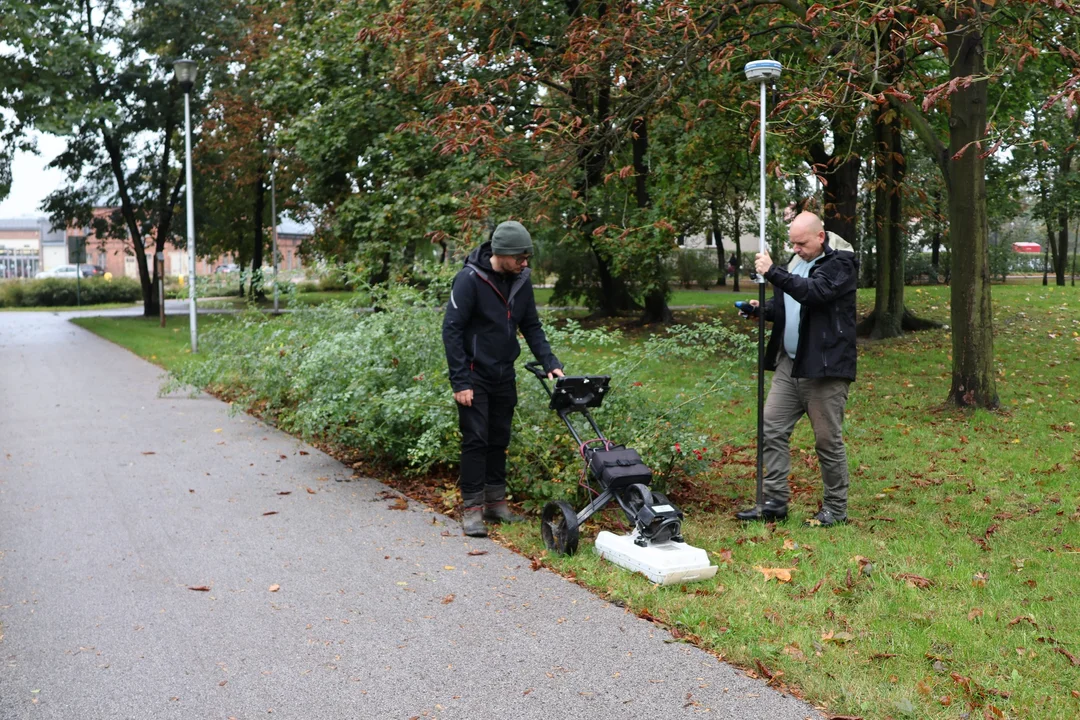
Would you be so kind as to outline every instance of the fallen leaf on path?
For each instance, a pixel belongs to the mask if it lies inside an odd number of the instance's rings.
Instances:
[[[479,556],[488,554],[488,551],[484,550],[471,550],[467,552],[467,555],[472,556]]]
[[[275,593],[279,591],[280,589],[280,585],[278,584],[273,584],[268,587],[268,592]]]
[[[445,565],[444,568],[444,570],[452,571],[456,569],[455,566],[449,565]]]
[[[263,516],[275,515],[278,514],[278,511],[269,511],[263,513]]]
[[[290,495],[292,491],[280,491],[276,494],[282,496]]]
[[[279,459],[284,460],[288,459],[288,456],[283,454],[279,454]]]
[[[194,591],[205,592],[209,592],[211,588],[208,586],[189,586],[187,589]]]
[[[218,428],[213,430],[214,433],[220,433],[222,432],[222,428]]]
[[[309,494],[316,494],[316,490],[313,489],[309,487],[307,487],[306,490]]]
[[[762,573],[767,581],[774,578],[780,582],[786,583],[790,583],[792,578],[792,573],[795,568],[765,568],[760,566],[753,568]]]
[[[157,453],[154,451],[143,451],[142,454],[145,455],[154,455]]]
[[[454,601],[456,596],[453,594],[448,594],[442,599],[441,604],[448,604]]]
[[[396,497],[394,502],[387,506],[389,509],[402,511],[408,509],[408,504],[406,499],[402,497]]]
[[[299,455],[304,456],[306,456],[310,454],[308,451],[300,450],[299,453]]]

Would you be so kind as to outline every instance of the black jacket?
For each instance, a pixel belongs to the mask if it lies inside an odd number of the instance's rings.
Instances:
[[[514,364],[521,351],[517,336],[519,329],[536,358],[548,372],[562,366],[552,352],[543,331],[536,307],[530,276],[532,271],[527,267],[509,283],[498,277],[491,264],[491,244],[489,240],[473,251],[453,281],[450,300],[446,308],[443,326],[443,338],[453,392],[473,388],[477,382],[489,386],[512,382],[515,378]]]
[[[766,370],[775,370],[783,345],[786,316],[784,298],[785,292],[801,304],[798,345],[792,371],[793,377],[817,378],[832,377],[855,380],[857,357],[855,332],[856,318],[856,292],[858,263],[849,245],[830,233],[830,240],[846,249],[836,249],[828,244],[824,245],[824,254],[811,269],[808,278],[799,277],[774,264],[764,276],[774,287],[774,297],[764,304],[765,319],[774,323],[764,360]]]

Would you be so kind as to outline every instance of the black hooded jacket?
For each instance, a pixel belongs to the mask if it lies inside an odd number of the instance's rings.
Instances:
[[[765,319],[774,323],[764,360],[766,369],[775,371],[783,345],[786,317],[784,298],[785,292],[801,304],[798,345],[791,375],[798,378],[820,378],[831,377],[855,380],[857,359],[855,328],[856,314],[857,260],[853,252],[825,244],[823,255],[811,269],[808,278],[799,277],[774,264],[764,276],[774,287],[774,297],[764,304]],[[847,243],[830,234],[830,241],[836,240],[838,245],[849,248]]]
[[[473,388],[477,382],[488,387],[513,382],[515,378],[514,364],[521,352],[518,336],[519,329],[536,359],[540,361],[547,372],[562,367],[547,342],[537,311],[530,277],[531,269],[527,268],[509,281],[494,270],[491,264],[492,251],[490,240],[474,250],[454,279],[443,322],[443,338],[453,392]]]

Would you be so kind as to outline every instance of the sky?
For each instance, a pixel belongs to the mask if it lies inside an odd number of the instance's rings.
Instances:
[[[64,149],[64,140],[58,137],[36,133],[40,155],[20,152],[15,155],[12,171],[12,186],[10,195],[0,203],[0,219],[7,219],[25,217],[38,217],[44,214],[39,207],[45,196],[60,187],[63,182],[63,173],[54,169],[48,170],[44,167]]]

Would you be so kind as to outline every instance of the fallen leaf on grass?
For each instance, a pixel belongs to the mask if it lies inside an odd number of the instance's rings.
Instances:
[[[263,516],[275,515],[278,514],[278,511],[269,511],[263,513]]]
[[[732,551],[728,549],[722,549],[718,551],[713,551],[712,554],[718,558],[720,562],[729,563],[733,562]]]
[[[1022,622],[1026,622],[1030,624],[1037,629],[1038,626],[1034,619],[1032,615],[1023,615],[1013,618],[1008,624],[1008,626],[1016,625]]]
[[[387,506],[388,509],[402,511],[408,509],[408,504],[406,499],[402,497],[397,497],[391,504]]]
[[[838,644],[844,644],[855,639],[855,636],[851,633],[845,631],[837,632],[830,631],[822,635],[821,639],[826,642],[832,642]]]
[[[798,646],[794,644],[791,644],[784,647],[782,652],[796,660],[801,661],[806,661],[806,656]]]
[[[899,656],[895,653],[875,653],[870,656],[873,660],[882,659],[888,659]]]
[[[187,589],[194,591],[204,592],[208,592],[212,589],[208,586],[189,586]]]
[[[1053,650],[1065,656],[1070,662],[1072,666],[1076,667],[1080,666],[1080,660],[1075,656],[1063,648],[1059,647],[1055,647]]]
[[[909,586],[921,589],[927,589],[933,585],[932,581],[924,577],[909,573],[902,573],[894,575],[894,579],[905,581]]]
[[[988,573],[984,572],[978,572],[973,575],[972,582],[973,587],[985,587],[987,583],[988,579]]]
[[[467,555],[472,556],[479,556],[488,554],[488,550],[474,550],[467,551]]]
[[[1071,693],[1072,696],[1077,699],[1080,700],[1080,691],[1076,690],[1072,690]]]
[[[758,566],[754,568],[763,574],[767,581],[774,578],[780,582],[786,583],[790,583],[792,579],[792,573],[795,568],[766,568]]]
[[[982,617],[984,613],[981,608],[976,607],[971,609],[967,616],[969,621],[974,621],[977,617]]]
[[[279,591],[280,589],[280,585],[278,584],[273,584],[268,587],[268,592],[275,593]]]

